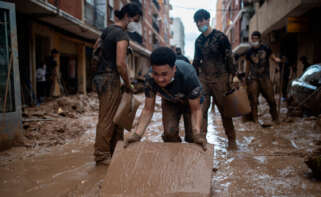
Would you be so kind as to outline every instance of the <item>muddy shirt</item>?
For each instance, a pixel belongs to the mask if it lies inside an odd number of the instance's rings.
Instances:
[[[176,72],[174,76],[174,80],[168,85],[164,88],[162,88],[157,85],[152,77],[152,69],[145,75],[145,97],[154,97],[157,93],[163,98],[170,102],[175,103],[186,103],[190,99],[195,99],[201,96],[201,85],[195,70],[193,66],[181,60],[177,60],[175,63],[176,67]]]
[[[104,73],[109,68],[113,71],[117,71],[116,62],[116,52],[117,42],[124,40],[130,41],[127,32],[123,30],[120,26],[114,25],[109,25],[103,32],[101,36],[101,38],[103,41],[103,50],[101,60],[98,66],[97,72],[100,73]]]
[[[246,58],[250,64],[250,76],[254,78],[263,77],[269,77],[269,59],[272,53],[272,50],[268,47],[262,44],[261,43],[260,47],[256,48],[251,47],[247,52],[246,54]]]
[[[224,73],[235,73],[236,69],[233,65],[227,64],[227,59],[232,59],[231,46],[227,37],[221,32],[214,29],[206,38],[202,33],[196,40],[195,43],[195,52],[193,64],[199,71],[205,75],[220,75]]]

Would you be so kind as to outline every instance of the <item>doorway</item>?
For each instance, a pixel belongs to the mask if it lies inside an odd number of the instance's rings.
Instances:
[[[70,54],[62,53],[60,56],[60,64],[61,82],[64,89],[64,93],[68,95],[72,94],[76,94],[78,89],[78,81],[77,72],[78,68],[77,61],[77,56],[72,54]]]

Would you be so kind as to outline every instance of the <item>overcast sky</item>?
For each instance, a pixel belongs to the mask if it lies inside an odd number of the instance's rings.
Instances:
[[[185,31],[185,54],[189,59],[193,59],[194,55],[194,44],[195,40],[200,34],[194,22],[193,17],[195,11],[202,8],[207,10],[211,13],[211,17],[212,19],[215,15],[216,0],[170,0],[170,4],[174,7],[173,8],[170,13],[171,17],[180,17],[183,23]]]

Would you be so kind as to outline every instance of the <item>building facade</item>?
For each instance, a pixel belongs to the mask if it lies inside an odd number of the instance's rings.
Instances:
[[[181,48],[182,52],[183,53],[184,53],[185,43],[185,38],[184,27],[182,22],[180,18],[176,17],[174,18],[173,19],[173,24],[171,26],[171,30],[173,34],[173,35],[170,41],[171,46],[175,47],[176,48]]]
[[[90,68],[90,64],[93,44],[101,34],[103,29],[117,20],[114,15],[114,11],[119,9],[131,0],[5,0],[0,0],[0,17],[1,45],[0,52],[1,58],[0,77],[0,125],[0,139],[0,146],[8,147],[16,134],[21,132],[21,112],[22,106],[36,104],[37,86],[36,72],[39,67],[46,63],[52,49],[56,49],[59,53],[56,58],[57,66],[56,71],[59,75],[54,80],[51,92],[52,96],[59,96],[78,93],[85,94],[92,89],[91,79],[93,75]],[[128,59],[131,79],[138,78],[143,79],[143,75],[147,72],[149,65],[148,57],[152,50],[158,46],[169,46],[170,32],[169,16],[170,6],[168,0],[132,0],[142,6],[144,14],[139,28],[134,32],[130,32],[130,46],[134,52]]]

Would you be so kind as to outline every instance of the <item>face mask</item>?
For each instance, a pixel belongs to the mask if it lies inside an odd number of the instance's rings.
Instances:
[[[138,27],[138,23],[136,22],[130,22],[127,27],[127,31],[130,32],[136,32]]]
[[[251,45],[254,47],[258,47],[260,43],[258,42],[260,41],[255,41],[257,42],[251,42]]]
[[[202,33],[206,32],[208,30],[208,26],[206,25],[202,25],[204,26],[199,27],[199,31]]]

